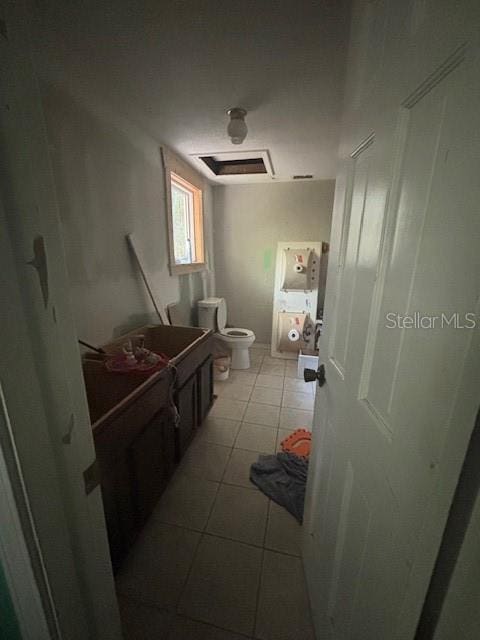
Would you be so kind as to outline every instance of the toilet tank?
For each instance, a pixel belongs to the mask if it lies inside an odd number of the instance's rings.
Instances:
[[[216,332],[218,328],[217,323],[217,311],[223,307],[224,303],[222,298],[211,297],[205,299],[199,300],[197,304],[198,308],[198,323],[200,327],[209,328]]]

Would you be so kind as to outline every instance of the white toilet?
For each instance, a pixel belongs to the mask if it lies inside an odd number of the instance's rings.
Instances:
[[[212,329],[216,332],[216,337],[226,345],[231,350],[232,356],[231,369],[246,369],[250,368],[249,348],[255,340],[255,336],[252,330],[240,328],[226,328],[227,312],[227,306],[224,298],[209,297],[198,301],[199,321],[199,326]]]

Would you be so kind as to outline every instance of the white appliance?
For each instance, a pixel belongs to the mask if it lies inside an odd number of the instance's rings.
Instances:
[[[224,298],[209,297],[198,301],[198,308],[199,326],[211,329],[216,332],[216,337],[222,342],[231,350],[232,358],[231,369],[248,369],[250,366],[249,349],[255,340],[255,336],[252,330],[241,328],[226,328],[227,316],[227,306]]]

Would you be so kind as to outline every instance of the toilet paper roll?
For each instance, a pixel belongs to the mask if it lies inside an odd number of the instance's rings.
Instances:
[[[297,352],[303,347],[304,343],[302,335],[306,314],[302,312],[278,312],[278,318],[277,333],[276,338],[277,350],[280,352]]]
[[[300,338],[300,334],[298,330],[296,329],[291,329],[288,333],[287,335],[288,339],[292,342],[297,342]]]

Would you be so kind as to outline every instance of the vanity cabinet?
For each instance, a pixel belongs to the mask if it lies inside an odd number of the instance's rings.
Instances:
[[[147,378],[134,374],[115,374],[106,370],[102,361],[91,359],[84,359],[83,370],[99,470],[112,564],[117,569],[164,490],[177,462],[183,455],[210,408],[213,400],[213,334],[207,330],[183,327],[140,327],[135,333],[144,333],[146,348],[169,356],[171,366],[153,374]],[[130,333],[103,347],[107,353],[115,353],[128,338]],[[175,423],[171,402],[175,402],[179,415],[179,423]]]
[[[168,404],[169,390],[172,380],[171,372],[166,370],[156,374],[146,381],[131,380],[138,386],[92,425],[99,470],[112,563],[115,569],[130,547],[164,489],[174,469],[175,459],[175,427]],[[92,378],[95,372],[97,394],[102,397],[112,395],[111,390],[128,382],[125,378],[107,372],[97,363],[86,363],[84,370],[86,379]],[[90,390],[90,410],[93,415],[96,408],[93,395]],[[97,371],[92,373],[92,365],[97,365]]]

